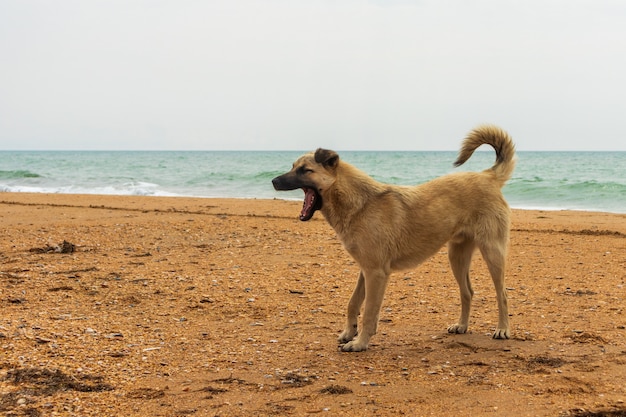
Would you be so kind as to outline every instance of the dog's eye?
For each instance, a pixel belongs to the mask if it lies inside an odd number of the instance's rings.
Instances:
[[[306,167],[299,167],[297,170],[298,174],[307,174],[315,172],[311,169]]]

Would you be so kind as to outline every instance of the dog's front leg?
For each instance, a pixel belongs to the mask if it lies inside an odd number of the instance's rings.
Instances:
[[[383,269],[378,270],[371,270],[361,271],[360,280],[362,276],[364,282],[365,300],[362,328],[355,339],[351,340],[341,347],[343,351],[350,351],[354,352],[367,350],[370,338],[376,333],[379,316],[380,311],[389,276]]]
[[[349,302],[347,312],[347,318],[346,327],[337,340],[341,345],[351,341],[357,335],[358,317],[365,295],[365,288],[363,271],[360,271],[356,286],[355,287]]]

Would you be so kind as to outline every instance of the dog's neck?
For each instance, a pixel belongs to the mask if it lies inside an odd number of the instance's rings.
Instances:
[[[365,173],[357,168],[345,162],[341,161],[336,168],[336,182],[324,192],[322,196],[324,202],[321,211],[327,221],[335,230],[339,234],[346,230],[355,217],[360,213],[367,204],[371,197],[385,191],[389,186],[375,180]]]

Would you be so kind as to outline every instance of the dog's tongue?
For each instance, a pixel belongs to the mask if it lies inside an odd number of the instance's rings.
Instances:
[[[316,194],[314,190],[306,188],[303,189],[305,194],[304,199],[302,210],[300,216],[300,221],[307,221],[313,216],[315,203]]]

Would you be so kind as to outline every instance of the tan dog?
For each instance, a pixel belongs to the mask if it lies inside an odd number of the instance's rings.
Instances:
[[[496,164],[483,172],[453,173],[414,187],[390,185],[378,182],[350,164],[342,161],[334,151],[322,149],[301,156],[290,171],[272,180],[275,190],[303,189],[305,194],[300,220],[309,220],[316,210],[320,210],[328,222],[334,229],[345,247],[361,268],[357,283],[348,305],[346,326],[339,338],[343,351],[362,351],[367,349],[370,338],[376,333],[380,310],[390,273],[414,267],[433,255],[447,242],[449,259],[453,273],[459,285],[462,305],[459,321],[448,328],[449,333],[465,333],[468,328],[470,308],[473,295],[469,274],[470,263],[474,250],[478,248],[486,262],[495,286],[499,315],[498,325],[493,336],[498,339],[510,338],[507,297],[504,282],[504,272],[509,233],[509,208],[500,190],[510,177],[514,167],[514,145],[509,135],[498,127],[486,125],[471,131],[463,143],[455,165],[462,165],[481,144],[491,145],[496,150]],[[357,333],[357,320],[364,300],[365,301],[361,331]]]

